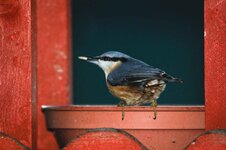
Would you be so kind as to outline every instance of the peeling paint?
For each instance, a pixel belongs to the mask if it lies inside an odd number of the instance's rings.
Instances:
[[[64,59],[67,59],[67,56],[64,51],[60,50],[57,51],[57,56]]]
[[[62,80],[64,78],[61,76],[57,76],[58,80]]]
[[[68,35],[70,31],[70,26],[69,19],[70,21],[69,13],[71,13],[69,7],[71,7],[68,0],[49,0],[45,1],[41,0],[36,1],[37,8],[36,13],[37,11],[37,50],[38,56],[37,60],[38,72],[37,76],[38,88],[38,116],[38,126],[37,149],[43,150],[48,149],[54,150],[59,149],[53,134],[47,131],[46,124],[41,111],[41,105],[65,105],[70,103],[71,85],[69,73],[72,70],[69,70],[70,60],[68,56],[69,54],[70,41]]]
[[[54,68],[57,73],[63,73],[64,72],[63,68],[58,64],[56,64],[55,63]]]

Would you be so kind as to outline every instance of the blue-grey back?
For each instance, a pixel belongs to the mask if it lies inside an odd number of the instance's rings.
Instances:
[[[131,58],[125,62],[108,75],[107,79],[110,84],[113,85],[124,85],[135,84],[139,84],[148,80],[157,79],[159,79],[161,74],[162,74],[165,72],[157,68],[155,68],[141,61]]]

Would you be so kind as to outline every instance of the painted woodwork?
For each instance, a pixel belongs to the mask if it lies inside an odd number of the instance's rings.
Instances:
[[[226,129],[226,116],[225,118],[226,110],[226,53],[226,0],[205,0],[205,30],[204,34],[205,38],[205,96],[206,118],[206,130],[215,129]]]
[[[1,0],[0,3],[0,71],[1,69],[0,78],[0,132],[1,132],[14,138],[21,143],[27,147],[31,148],[32,144],[32,90],[33,92],[32,83],[32,41],[31,43],[32,35],[32,22],[31,1],[27,0]],[[0,143],[0,147],[9,146],[9,143],[15,143],[11,138],[3,138]]]
[[[70,39],[71,39],[70,34],[70,8],[69,1],[55,0],[54,1],[50,0],[36,0],[37,10],[37,108],[37,122],[38,126],[37,131],[37,149],[42,150],[49,149],[54,150],[59,148],[52,134],[46,130],[43,113],[42,115],[41,111],[41,105],[66,105],[70,103],[71,89],[71,70]]]

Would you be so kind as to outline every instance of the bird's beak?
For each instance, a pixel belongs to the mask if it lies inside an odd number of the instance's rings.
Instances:
[[[96,63],[98,59],[95,57],[89,57],[83,56],[79,56],[78,58],[85,61],[93,63]]]

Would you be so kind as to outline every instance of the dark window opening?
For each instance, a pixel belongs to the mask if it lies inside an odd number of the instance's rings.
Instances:
[[[109,93],[106,85],[103,71],[97,66],[78,60],[77,57],[81,55],[95,56],[110,50],[115,50],[120,51],[145,62],[151,65],[159,68],[174,76],[179,77],[184,80],[184,84],[167,84],[166,90],[162,94],[158,100],[158,104],[189,105],[204,105],[204,55],[203,30],[204,26],[203,20],[204,2],[201,0],[191,0],[185,1],[175,0],[171,1],[163,0],[158,1],[150,0],[142,0],[138,1],[132,0],[72,0],[72,15],[73,69],[73,96],[74,104],[116,104],[120,101]]]

